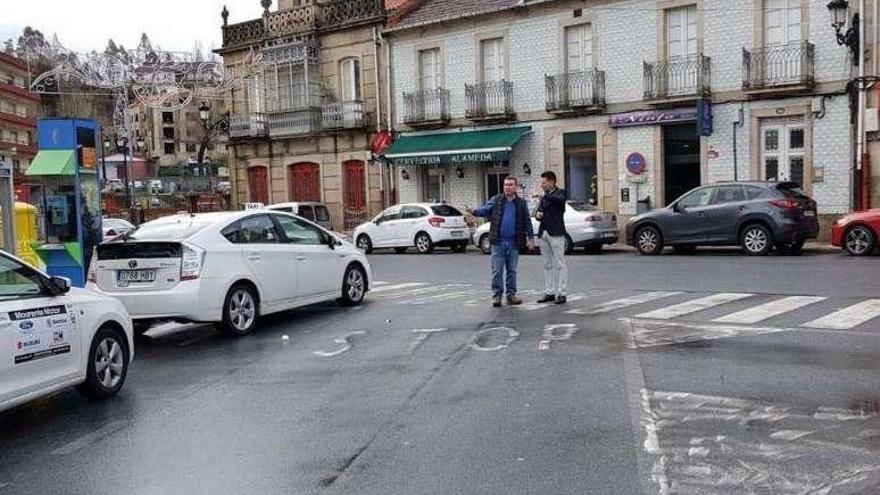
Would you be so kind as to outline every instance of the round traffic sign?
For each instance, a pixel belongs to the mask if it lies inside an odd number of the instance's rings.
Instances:
[[[629,173],[633,175],[640,175],[644,173],[646,169],[646,161],[643,155],[637,152],[634,152],[629,154],[626,158],[625,163],[626,168]]]

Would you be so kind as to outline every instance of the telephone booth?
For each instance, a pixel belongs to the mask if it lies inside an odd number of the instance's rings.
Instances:
[[[102,241],[100,182],[98,162],[99,143],[101,143],[100,126],[96,121],[81,119],[39,119],[38,124],[39,151],[26,172],[27,176],[36,179],[40,184],[37,195],[31,199],[38,209],[38,222],[42,227],[42,243],[34,248],[50,275],[68,277],[74,286],[84,287],[93,248]]]

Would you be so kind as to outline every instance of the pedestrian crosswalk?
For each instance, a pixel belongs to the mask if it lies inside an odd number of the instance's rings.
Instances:
[[[538,304],[534,301],[543,293],[539,290],[523,289],[518,293],[527,303],[509,309],[526,314],[552,311],[570,317],[607,317],[660,322],[697,322],[701,325],[715,325],[726,328],[731,325],[776,325],[785,327],[830,330],[880,330],[880,299],[839,298],[807,295],[781,295],[734,292],[711,293],[680,291],[630,291],[618,289],[605,290],[597,289],[569,294],[568,305]],[[469,310],[476,308],[490,309],[490,292],[487,287],[473,284],[430,284],[426,282],[388,283],[377,282],[369,297],[385,303],[408,306],[436,306],[449,307],[453,310]]]

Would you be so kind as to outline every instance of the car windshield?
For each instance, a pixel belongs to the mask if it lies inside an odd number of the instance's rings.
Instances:
[[[451,206],[447,205],[436,205],[431,207],[433,214],[444,217],[463,216],[461,212],[455,208]]]
[[[570,201],[568,204],[575,210],[579,212],[587,212],[600,211],[597,207],[590,205],[584,202],[574,201]]]
[[[215,222],[214,220],[196,216],[180,216],[173,220],[168,220],[164,219],[146,223],[124,236],[124,240],[182,240],[187,238],[200,231]]]

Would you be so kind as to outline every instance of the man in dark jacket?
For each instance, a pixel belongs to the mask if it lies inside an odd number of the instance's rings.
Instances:
[[[565,259],[566,233],[564,218],[567,197],[565,190],[557,188],[556,175],[551,171],[545,171],[541,176],[542,180],[541,185],[544,194],[535,195],[540,199],[540,204],[536,212],[536,217],[539,221],[538,242],[544,262],[545,294],[538,302],[562,304],[566,304],[567,268]]]
[[[466,209],[469,214],[490,219],[491,224],[489,237],[492,248],[491,258],[492,276],[493,306],[500,307],[506,287],[507,305],[522,305],[522,300],[516,296],[517,290],[516,274],[520,249],[524,248],[533,249],[534,245],[532,225],[526,201],[517,195],[517,181],[515,177],[507,177],[504,182],[504,193],[492,198],[483,206],[475,210]],[[503,283],[503,275],[506,270],[506,284]]]

